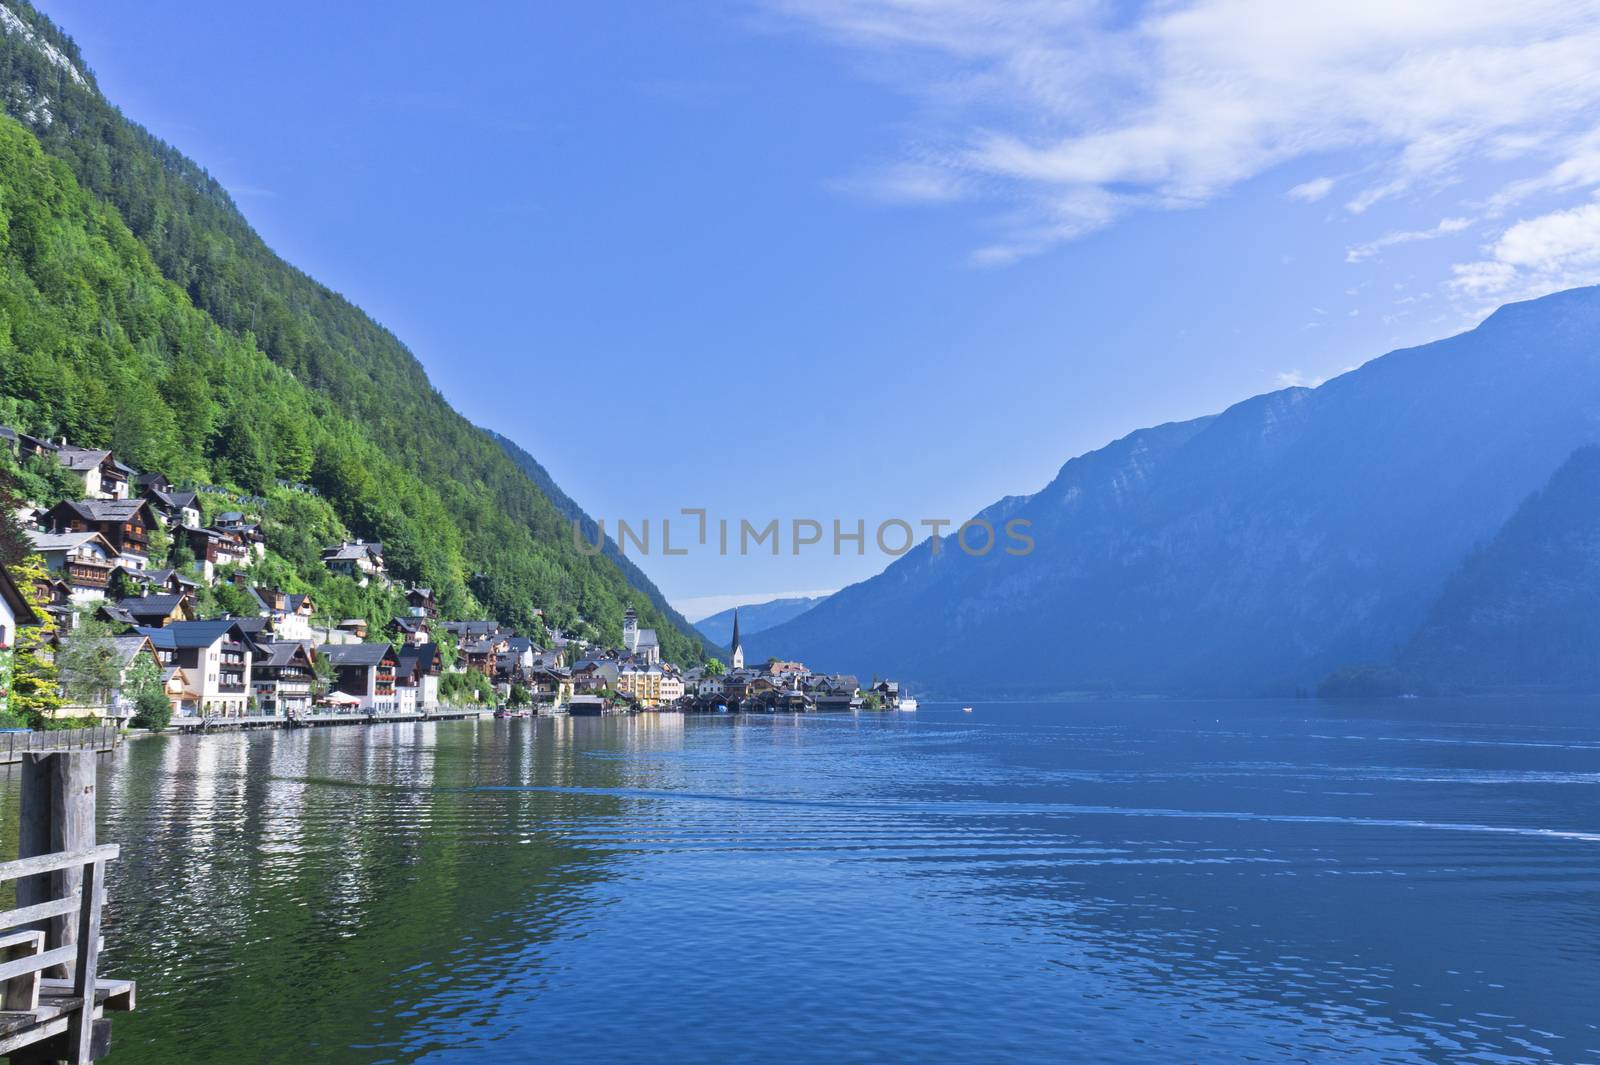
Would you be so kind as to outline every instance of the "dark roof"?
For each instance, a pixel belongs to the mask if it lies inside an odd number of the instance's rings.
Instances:
[[[58,459],[68,469],[80,472],[94,469],[111,457],[111,452],[103,450],[86,449],[68,446],[60,449]]]
[[[269,618],[257,616],[255,617],[234,617],[230,619],[236,623],[243,632],[252,637],[254,642],[261,643],[255,637],[266,631],[269,625]]]
[[[0,565],[0,595],[15,614],[18,624],[35,625],[39,623],[39,619],[8,570]]]
[[[172,568],[161,569],[141,571],[125,571],[132,575],[142,572],[147,575],[152,583],[163,585],[174,579],[179,583],[191,587],[198,587],[198,581]]]
[[[164,627],[138,627],[137,632],[148,637],[157,648],[174,649],[208,648],[220,638],[231,633],[238,639],[245,636],[235,619],[214,619],[216,620],[175,622]]]
[[[302,642],[294,641],[275,641],[258,644],[263,656],[257,660],[258,664],[270,667],[283,667],[289,665],[298,657],[304,657],[309,665],[310,653]]]
[[[152,499],[166,509],[177,510],[195,506],[197,497],[196,493],[192,491],[180,491],[166,490],[156,487],[145,488],[147,498]]]
[[[103,522],[126,522],[141,511],[148,509],[148,503],[142,499],[130,499],[126,500],[92,500],[66,501],[58,504],[47,512],[47,517],[67,508],[86,521]]]
[[[396,657],[392,645],[375,643],[357,643],[353,644],[328,644],[323,646],[321,653],[333,666],[374,666],[379,664],[387,657],[392,658]]]
[[[167,593],[131,597],[120,600],[116,603],[116,607],[135,617],[168,617],[180,607],[186,598],[186,593]]]
[[[101,617],[105,620],[116,623],[133,626],[138,624],[138,620],[126,611],[112,604],[107,604],[102,602],[99,611]]]
[[[431,671],[438,655],[438,648],[436,644],[431,643],[418,646],[408,646],[399,650],[397,657],[400,672],[408,675],[420,670],[425,673]]]

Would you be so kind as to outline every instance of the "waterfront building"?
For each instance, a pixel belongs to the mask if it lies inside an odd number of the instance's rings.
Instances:
[[[297,641],[271,641],[257,644],[259,653],[252,662],[251,687],[261,714],[296,717],[309,713],[312,707],[315,676],[315,652],[309,643]]]
[[[739,624],[738,611],[735,607],[733,622],[731,645],[730,669],[735,671],[742,670],[745,662]]]
[[[355,700],[350,707],[363,712],[391,714],[397,712],[396,679],[398,656],[394,648],[387,644],[355,643],[325,646],[320,650],[334,670],[333,689]]]
[[[136,631],[150,640],[163,667],[169,671],[167,680],[181,679],[181,686],[174,701],[174,716],[243,716],[248,710],[253,645],[245,632],[235,620],[226,618],[206,621],[176,621],[161,627],[141,627]]]

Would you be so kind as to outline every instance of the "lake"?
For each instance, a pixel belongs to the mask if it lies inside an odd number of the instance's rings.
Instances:
[[[1091,703],[925,706],[919,713],[686,719],[678,715],[423,724],[137,739],[101,761],[101,839],[118,842],[104,972],[139,980],[139,1012],[115,1017],[112,1062],[702,1062],[1307,1061],[1600,1062],[1600,704],[1596,701]],[[5,770],[4,847],[15,850],[16,771]]]

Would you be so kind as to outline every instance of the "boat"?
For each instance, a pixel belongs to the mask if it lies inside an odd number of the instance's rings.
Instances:
[[[913,712],[917,710],[919,705],[917,700],[913,697],[905,696],[900,699],[897,705],[897,709],[903,712]]]
[[[973,709],[970,705],[962,708],[962,712],[968,714],[973,713]]]

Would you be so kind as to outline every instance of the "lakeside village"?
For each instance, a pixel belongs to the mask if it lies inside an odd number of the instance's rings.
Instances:
[[[0,428],[0,439],[20,461],[49,462],[82,498],[22,507],[16,514],[34,554],[15,574],[0,566],[0,714],[26,681],[17,658],[30,653],[61,675],[44,698],[46,727],[99,723],[178,729],[322,724],[467,716],[553,714],[594,715],[630,711],[769,712],[916,708],[891,680],[861,690],[856,676],[815,674],[800,663],[771,660],[754,668],[746,665],[736,616],[729,665],[714,660],[686,670],[662,660],[655,630],[641,627],[632,607],[623,616],[623,647],[603,647],[547,626],[540,643],[493,620],[441,620],[431,589],[392,583],[381,543],[356,540],[327,545],[321,561],[330,573],[402,593],[406,608],[375,633],[366,619],[324,619],[311,594],[291,594],[251,581],[251,566],[267,555],[259,517],[244,510],[219,511],[205,522],[202,493],[175,487],[162,474],[136,472],[105,450],[79,448]],[[151,543],[161,537],[183,565],[153,568]],[[202,599],[218,600],[223,590],[240,609],[197,617]]]

